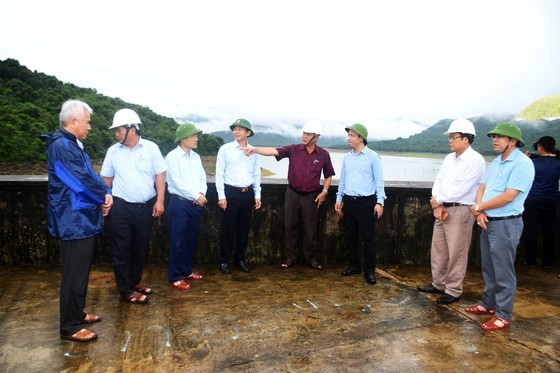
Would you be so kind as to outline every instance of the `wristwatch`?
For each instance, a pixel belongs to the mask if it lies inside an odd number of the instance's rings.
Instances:
[[[375,204],[382,206],[380,207],[384,207],[384,204],[382,203],[377,203]]]
[[[328,194],[328,189],[323,189],[323,193]]]
[[[474,208],[475,212],[479,212],[479,206],[476,202],[474,205]]]

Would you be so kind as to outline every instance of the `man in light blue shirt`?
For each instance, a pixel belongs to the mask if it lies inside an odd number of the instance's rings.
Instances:
[[[165,159],[168,168],[167,173],[167,181],[170,198],[168,209],[168,219],[170,235],[170,242],[168,262],[168,280],[170,285],[180,290],[188,290],[191,286],[184,280],[201,280],[203,276],[193,271],[193,261],[196,251],[201,222],[202,208],[207,202],[206,195],[207,190],[206,175],[200,157],[193,149],[197,149],[198,139],[197,134],[202,132],[192,124],[186,123],[177,128],[175,141],[179,145],[167,155]]]
[[[350,266],[342,272],[343,277],[361,273],[360,254],[360,235],[364,238],[364,255],[365,261],[364,266],[365,278],[368,283],[375,284],[377,280],[375,275],[376,259],[376,252],[374,230],[376,222],[383,214],[384,200],[386,199],[381,160],[378,154],[367,147],[367,129],[362,125],[357,123],[344,129],[348,132],[348,142],[352,150],[344,157],[335,206],[336,213],[343,213],[344,225],[344,237],[347,249]]]
[[[248,237],[253,208],[258,210],[261,205],[261,171],[257,154],[246,156],[243,151],[248,145],[247,138],[254,135],[250,122],[244,119],[238,119],[230,126],[235,140],[220,147],[216,161],[216,171],[215,180],[218,197],[218,205],[223,210],[220,249],[220,271],[225,274],[231,273],[229,262],[233,252],[233,265],[243,272],[250,272],[249,268],[245,262],[245,256],[248,243]]]
[[[471,313],[496,315],[491,320],[481,325],[482,330],[497,330],[509,327],[512,315],[516,284],[515,261],[517,248],[523,228],[522,214],[524,202],[531,187],[535,173],[532,161],[519,150],[524,144],[519,128],[512,123],[500,123],[488,135],[492,140],[494,151],[500,154],[491,164],[484,181],[480,186],[476,194],[475,203],[470,210],[475,216],[478,224],[482,229],[480,240],[482,271],[485,282],[485,287],[480,304],[467,307],[466,311]]]

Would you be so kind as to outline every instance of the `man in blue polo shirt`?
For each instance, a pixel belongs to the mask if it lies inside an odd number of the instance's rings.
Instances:
[[[500,123],[488,135],[492,140],[494,151],[500,154],[491,164],[484,181],[479,188],[471,211],[475,216],[478,224],[482,229],[480,240],[482,268],[485,286],[481,303],[467,307],[466,311],[471,313],[496,315],[491,320],[481,325],[482,330],[497,330],[509,327],[512,316],[514,298],[516,289],[516,275],[514,266],[517,248],[523,228],[522,214],[524,202],[531,187],[535,173],[533,163],[517,148],[525,146],[520,129],[512,123]]]

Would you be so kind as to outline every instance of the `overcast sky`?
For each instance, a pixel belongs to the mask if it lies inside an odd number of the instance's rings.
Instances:
[[[314,1],[308,0],[256,1],[182,1],[104,0],[88,1],[0,0],[0,59],[14,58],[27,67],[79,86],[94,88],[100,93],[149,107],[159,114],[176,117],[192,114],[210,118],[210,123],[200,126],[207,132],[226,128],[236,118],[243,117],[255,124],[269,124],[286,131],[311,119],[323,121],[327,134],[341,131],[341,127],[357,122],[365,123],[376,138],[405,137],[419,130],[410,120],[431,124],[442,118],[471,117],[490,114],[516,114],[535,99],[560,92],[560,0],[453,0]]]

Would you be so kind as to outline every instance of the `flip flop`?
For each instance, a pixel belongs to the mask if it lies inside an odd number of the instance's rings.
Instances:
[[[75,333],[72,335],[61,335],[61,339],[79,342],[88,342],[93,340],[97,338],[97,334],[94,333],[84,328],[79,331]]]

